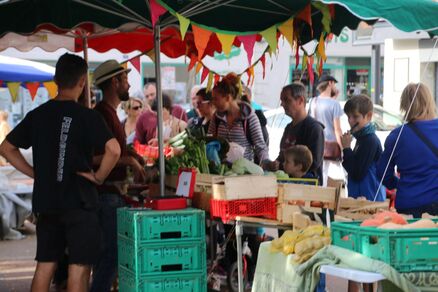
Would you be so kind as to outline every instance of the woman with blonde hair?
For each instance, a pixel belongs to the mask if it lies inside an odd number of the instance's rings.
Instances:
[[[385,149],[377,165],[377,175],[382,178],[387,166],[387,170],[382,183],[389,189],[397,189],[395,206],[399,213],[410,214],[417,218],[421,217],[422,213],[427,213],[438,216],[438,122],[435,101],[428,88],[422,83],[411,83],[406,86],[401,95],[400,110],[405,114],[406,124],[393,130],[385,140]],[[396,177],[394,170],[396,166],[401,178]]]
[[[130,97],[128,101],[125,102],[123,106],[125,111],[127,115],[127,118],[123,121],[122,122],[125,132],[127,138],[126,141],[127,144],[132,144],[134,140],[137,121],[139,117],[143,111],[144,105],[142,100],[138,98],[134,97]]]

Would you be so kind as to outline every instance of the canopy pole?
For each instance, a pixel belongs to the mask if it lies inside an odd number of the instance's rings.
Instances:
[[[381,47],[380,44],[373,44],[372,46],[371,61],[371,98],[374,104],[377,104],[382,105],[382,101],[380,97],[381,89],[381,56],[380,51]]]
[[[163,111],[162,88],[161,84],[160,55],[160,25],[158,21],[154,28],[154,32],[155,64],[156,88],[157,107],[158,133],[159,167],[160,191],[160,195],[163,196],[165,195],[165,184],[164,186],[165,178],[165,165],[164,152],[163,129]]]
[[[87,77],[85,83],[85,98],[86,104],[88,108],[91,108],[90,91],[89,73],[89,69],[87,69]],[[88,66],[88,40],[86,35],[84,36],[83,37],[83,51],[84,59]]]

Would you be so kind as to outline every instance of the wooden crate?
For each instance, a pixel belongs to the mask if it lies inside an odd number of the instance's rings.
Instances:
[[[278,197],[277,220],[287,223],[293,223],[293,217],[294,213],[300,213],[304,211],[318,214],[321,216],[326,216],[323,214],[323,208],[334,210],[336,210],[336,208],[340,193],[338,188],[313,186],[298,184],[278,184]]]
[[[277,184],[275,176],[244,175],[242,176],[236,176],[213,178],[213,199],[218,200],[229,200],[250,199],[274,197],[277,197]]]
[[[358,220],[364,220],[369,218],[373,215],[380,210],[389,210],[390,206],[390,201],[388,200],[381,202],[374,202],[364,199],[344,198],[340,198],[336,214],[338,215],[338,219],[343,220],[347,219]]]

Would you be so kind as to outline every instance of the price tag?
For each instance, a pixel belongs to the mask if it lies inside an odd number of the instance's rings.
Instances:
[[[192,198],[193,196],[194,189],[196,177],[196,171],[195,169],[187,168],[180,168],[179,171],[177,184],[176,195],[188,198]]]

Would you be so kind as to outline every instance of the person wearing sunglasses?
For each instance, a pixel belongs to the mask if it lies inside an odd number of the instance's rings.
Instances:
[[[134,97],[130,97],[128,101],[124,104],[124,108],[127,115],[127,117],[122,123],[127,138],[126,141],[127,144],[132,144],[134,141],[137,121],[139,117],[143,111],[144,107],[143,102],[141,99]]]
[[[207,92],[206,88],[201,88],[196,94],[196,99],[197,99],[196,103],[197,109],[199,113],[199,117],[192,118],[189,122],[189,128],[203,128],[205,133],[207,133],[210,122],[215,112],[215,108],[211,101],[212,97],[211,92]]]

